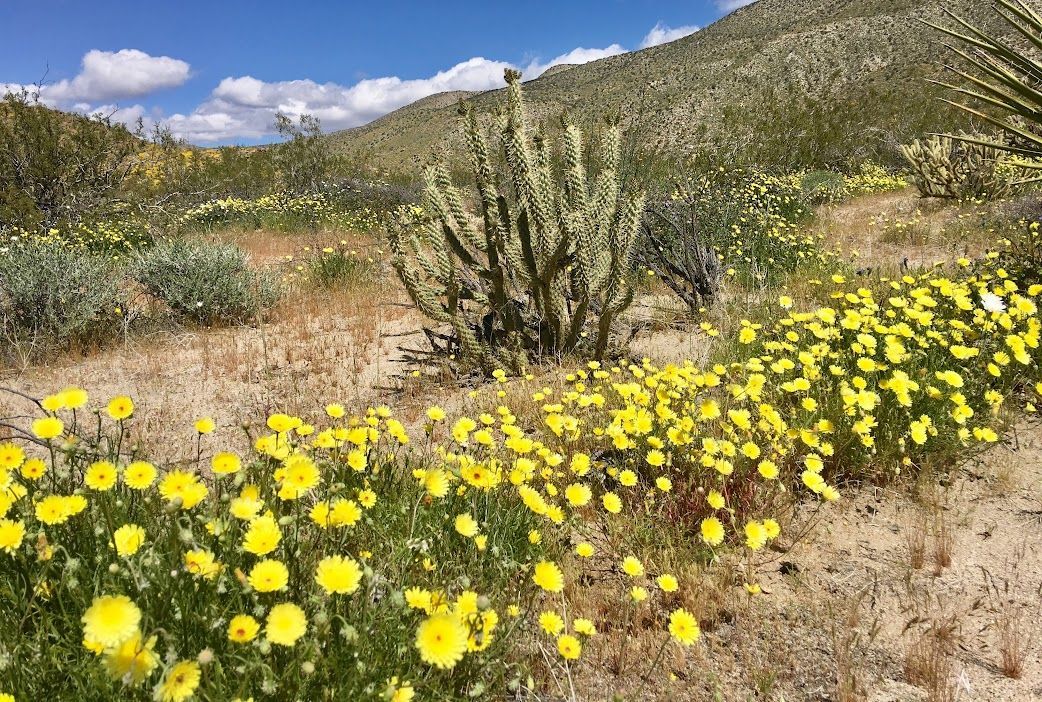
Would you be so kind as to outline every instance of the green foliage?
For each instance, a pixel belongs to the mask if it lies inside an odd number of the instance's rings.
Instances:
[[[811,171],[803,175],[800,183],[804,198],[811,204],[835,203],[843,199],[846,195],[846,180],[840,172],[827,171]]]
[[[520,73],[507,70],[507,107],[499,125],[501,150],[508,178],[504,188],[475,113],[462,107],[481,208],[482,233],[476,229],[459,190],[451,182],[443,165],[426,169],[423,207],[416,227],[403,222],[390,236],[395,266],[412,300],[431,321],[450,326],[463,359],[489,372],[502,367],[518,371],[532,358],[582,351],[599,358],[605,354],[614,320],[632,301],[633,289],[629,276],[644,199],[643,193],[624,193],[619,175],[620,131],[613,123],[603,133],[598,154],[599,172],[589,170],[582,132],[565,118],[562,173],[558,179],[551,164],[553,147],[541,133],[531,133],[522,101]]]
[[[280,192],[275,192],[255,199],[229,197],[207,201],[189,209],[177,218],[176,224],[183,229],[211,231],[227,227],[254,229],[264,228],[279,231],[317,230],[323,228],[345,231],[366,232],[379,226],[383,220],[383,215],[367,206],[346,207],[335,192],[330,195],[321,192],[296,195]]]
[[[1022,220],[1006,240],[1005,245],[999,256],[999,263],[1014,279],[1029,285],[1042,283],[1042,232],[1040,232],[1040,222],[1036,220],[1029,224]]]
[[[337,248],[330,247],[324,249],[307,263],[307,271],[309,280],[318,286],[329,289],[346,287],[374,281],[377,277],[380,266],[372,259],[341,247]]]
[[[958,199],[978,198],[985,199],[996,199],[1009,195],[1013,186],[1013,170],[1004,164],[1002,151],[996,147],[988,146],[984,136],[961,133],[955,137],[936,135],[901,146],[901,151],[912,172],[913,179],[922,196]]]
[[[83,251],[26,240],[0,252],[0,329],[11,344],[8,349],[28,348],[34,351],[92,346],[110,339],[124,324],[123,312],[126,308],[120,286],[121,276],[110,260]]]
[[[321,129],[319,120],[310,114],[302,114],[296,124],[286,115],[277,113],[275,127],[278,134],[284,141],[270,149],[274,164],[284,189],[294,193],[313,192],[319,189],[338,169],[340,158],[325,147],[321,140]]]
[[[250,322],[276,302],[279,295],[278,285],[270,275],[251,269],[245,254],[235,246],[182,239],[158,245],[141,253],[131,265],[131,275],[153,296],[167,305],[176,316],[201,324],[233,324]]]
[[[139,134],[132,134],[123,126],[102,115],[87,117],[58,112],[39,103],[38,95],[23,92],[18,94],[9,93],[0,102],[0,229],[18,227],[28,229],[49,228],[61,223],[74,223],[88,213],[95,217],[102,215],[122,198],[121,187],[133,167],[133,157],[140,143]]]

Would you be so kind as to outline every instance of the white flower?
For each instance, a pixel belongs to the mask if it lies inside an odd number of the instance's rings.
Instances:
[[[1005,312],[1006,306],[1002,299],[996,294],[988,292],[981,295],[981,305],[986,311],[993,312]]]

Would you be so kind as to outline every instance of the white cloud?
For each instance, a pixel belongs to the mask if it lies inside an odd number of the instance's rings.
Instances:
[[[757,0],[716,0],[716,4],[718,8],[725,12],[730,12],[755,2]]]
[[[364,80],[349,86],[333,83],[320,84],[308,79],[268,82],[249,76],[225,77],[202,103],[190,112],[164,116],[157,110],[134,104],[129,106],[116,104],[121,98],[133,98],[184,84],[192,74],[188,62],[164,56],[154,57],[133,48],[114,52],[92,50],[83,57],[81,72],[73,78],[43,87],[40,98],[47,105],[89,114],[101,112],[132,125],[140,116],[148,127],[157,121],[169,127],[174,134],[192,142],[211,143],[244,139],[257,140],[272,137],[275,114],[281,112],[295,118],[304,113],[316,116],[327,131],[362,125],[398,108],[435,93],[458,90],[481,91],[502,87],[505,68],[519,68],[527,81],[536,78],[551,67],[562,64],[581,64],[628,52],[626,47],[616,43],[603,48],[577,48],[545,62],[536,57],[523,66],[476,56],[425,78],[407,79],[391,76]],[[696,26],[669,27],[659,22],[643,37],[641,48],[672,41],[698,30]],[[25,88],[33,91],[34,87],[0,83],[0,94]],[[718,4],[747,4],[748,0],[718,0]]]
[[[532,60],[528,65],[522,69],[524,80],[530,80],[536,78],[553,66],[573,64],[582,64],[627,52],[626,48],[616,43],[604,48],[577,48],[567,53],[558,56],[546,63],[541,62],[537,59]]]
[[[701,27],[694,25],[688,25],[672,28],[660,22],[658,22],[644,37],[641,44],[641,48],[646,48],[674,41],[698,31]]]
[[[400,107],[432,94],[454,90],[481,91],[502,87],[504,69],[518,67],[506,62],[474,57],[426,78],[405,80],[394,76],[363,80],[350,87],[334,83],[320,84],[310,80],[266,82],[250,76],[224,78],[207,99],[189,114],[175,114],[163,121],[175,134],[195,142],[212,142],[240,138],[257,139],[270,136],[276,112],[282,112],[294,118],[306,113],[317,117],[327,131],[362,125]],[[553,65],[583,63],[623,53],[627,50],[617,43],[605,48],[578,48],[544,63],[537,59],[522,68],[525,79],[536,78]]]
[[[45,85],[41,93],[41,98],[58,103],[73,101],[92,102],[143,96],[160,90],[179,86],[186,82],[191,74],[188,62],[166,56],[153,56],[136,49],[124,49],[114,52],[91,50],[84,55],[80,73],[71,79],[65,79],[53,84]]]

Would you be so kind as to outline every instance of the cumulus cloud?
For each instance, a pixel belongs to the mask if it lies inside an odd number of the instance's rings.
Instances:
[[[505,68],[519,68],[527,81],[538,77],[555,65],[585,63],[628,52],[627,48],[615,42],[604,48],[577,48],[546,61],[537,57],[522,65],[479,57],[471,58],[426,78],[408,79],[392,76],[362,80],[352,85],[320,83],[307,79],[268,82],[249,75],[223,78],[202,103],[189,112],[163,116],[158,109],[147,109],[140,104],[123,105],[120,100],[136,98],[164,89],[180,86],[191,76],[191,67],[184,61],[164,56],[151,56],[134,48],[111,52],[92,50],[83,57],[81,70],[75,77],[42,87],[40,99],[48,105],[90,114],[100,112],[131,125],[142,117],[147,127],[159,121],[190,142],[208,143],[271,138],[277,111],[294,118],[306,113],[317,117],[327,131],[359,126],[424,97],[449,90],[483,91],[501,87]],[[659,21],[643,38],[640,49],[675,40],[698,30],[696,26],[669,27]],[[0,83],[0,94],[27,88],[32,91],[34,87]],[[718,4],[746,4],[751,0],[718,0]]]
[[[551,67],[562,64],[579,64],[623,53],[627,50],[617,43],[604,48],[578,48],[545,62],[535,59],[524,66],[478,57],[469,59],[426,78],[408,80],[393,76],[363,80],[351,86],[330,83],[320,84],[310,80],[268,82],[249,76],[224,78],[207,99],[189,114],[174,114],[164,121],[174,133],[191,141],[214,142],[232,139],[258,139],[271,135],[275,112],[281,112],[295,118],[304,113],[318,117],[326,131],[362,125],[400,107],[432,94],[454,90],[481,91],[502,87],[505,68],[520,68],[526,80],[537,77]]]
[[[190,66],[187,62],[166,56],[153,56],[136,49],[123,49],[115,52],[92,50],[83,56],[80,72],[75,77],[44,86],[41,92],[41,98],[60,104],[67,102],[95,102],[144,96],[157,91],[179,86],[186,82],[190,75]]]
[[[641,48],[646,48],[671,42],[691,34],[699,30],[701,27],[694,25],[688,25],[672,28],[660,22],[659,22],[646,34],[641,43]]]
[[[619,44],[615,43],[605,48],[577,48],[567,53],[560,55],[545,63],[535,59],[522,69],[524,79],[529,80],[538,77],[551,67],[559,65],[582,64],[624,53],[628,50]]]
[[[755,2],[757,0],[716,0],[716,4],[718,8],[725,12],[730,12]]]

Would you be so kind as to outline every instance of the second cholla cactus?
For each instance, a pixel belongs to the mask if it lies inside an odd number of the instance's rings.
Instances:
[[[960,134],[958,138],[936,135],[901,146],[902,154],[911,168],[914,181],[922,196],[959,199],[974,197],[993,199],[1003,197],[1010,193],[1015,169],[1003,159],[1004,154],[996,148],[982,144],[983,136]]]
[[[507,70],[507,110],[499,117],[494,152],[504,164],[500,168],[476,115],[461,102],[461,106],[480,210],[473,215],[442,164],[425,169],[422,214],[394,229],[391,238],[395,266],[412,300],[427,317],[451,330],[449,336],[463,358],[489,373],[501,367],[518,373],[530,360],[579,352],[598,358],[606,353],[615,321],[633,300],[631,266],[645,200],[644,193],[625,193],[620,178],[620,129],[611,122],[600,137],[597,173],[588,169],[582,132],[565,117],[560,177],[551,162],[553,150],[547,139],[527,125],[519,72]]]

